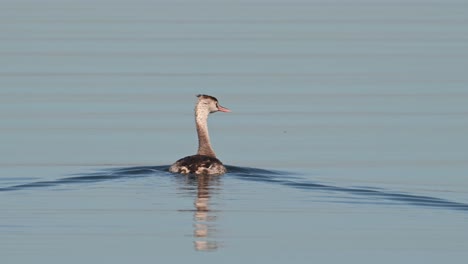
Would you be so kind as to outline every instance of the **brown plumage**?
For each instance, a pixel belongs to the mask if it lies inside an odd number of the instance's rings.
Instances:
[[[198,138],[198,150],[196,155],[188,156],[178,160],[169,169],[169,171],[175,173],[202,175],[221,175],[225,173],[226,169],[220,160],[216,158],[216,155],[211,145],[208,131],[207,120],[209,114],[220,111],[223,112],[230,112],[230,110],[219,105],[218,100],[212,96],[200,94],[196,96],[199,98],[195,108],[195,119]]]

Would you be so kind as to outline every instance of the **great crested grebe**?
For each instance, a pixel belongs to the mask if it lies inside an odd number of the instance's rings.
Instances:
[[[208,95],[201,94],[197,95],[198,101],[195,107],[195,119],[198,138],[198,150],[196,155],[188,156],[178,160],[169,168],[169,171],[174,173],[189,174],[202,175],[217,176],[225,173],[226,169],[222,162],[216,158],[216,154],[211,146],[208,130],[207,120],[209,114],[220,111],[223,112],[230,112],[230,110],[221,106],[216,98]]]

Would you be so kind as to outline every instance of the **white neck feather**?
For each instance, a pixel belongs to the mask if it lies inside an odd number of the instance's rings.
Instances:
[[[207,156],[216,157],[215,153],[211,146],[208,129],[207,121],[209,113],[208,109],[204,108],[202,104],[197,104],[196,108],[195,109],[195,118],[196,126],[198,137],[199,144],[197,154],[200,155],[205,155]]]

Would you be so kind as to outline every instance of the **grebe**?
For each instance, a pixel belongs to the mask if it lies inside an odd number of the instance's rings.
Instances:
[[[208,95],[201,94],[197,95],[198,101],[195,107],[195,119],[199,145],[198,146],[198,150],[196,155],[188,156],[178,160],[169,168],[169,171],[175,173],[187,174],[204,175],[217,176],[225,173],[226,169],[222,162],[216,158],[216,154],[211,146],[208,130],[207,120],[209,114],[219,111],[224,112],[230,112],[230,110],[221,106],[216,98]]]

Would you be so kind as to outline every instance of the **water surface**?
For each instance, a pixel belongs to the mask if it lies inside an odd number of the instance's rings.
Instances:
[[[0,190],[0,253],[4,263],[154,262],[238,262],[302,263],[313,260],[330,263],[460,262],[468,257],[467,172],[468,95],[466,3],[459,1],[259,1],[57,1],[1,0],[0,19]],[[197,178],[173,175],[166,171],[170,163],[197,150],[192,108],[199,93],[214,95],[233,113],[217,113],[210,117],[210,134],[219,158],[230,167],[228,174],[218,178]]]

